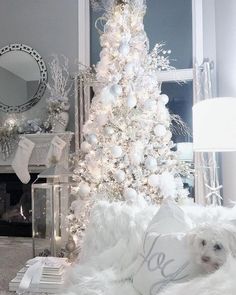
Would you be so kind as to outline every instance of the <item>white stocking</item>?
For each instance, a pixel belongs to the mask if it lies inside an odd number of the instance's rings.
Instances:
[[[66,143],[66,142],[56,135],[52,140],[51,143],[48,154],[46,160],[46,166],[49,167],[51,166],[54,161],[59,162],[61,158],[64,147],[65,149]]]
[[[12,163],[12,167],[14,170],[16,174],[21,181],[21,182],[27,184],[30,180],[30,175],[28,170],[28,166],[29,162],[35,143],[34,143],[25,137],[22,137],[18,143],[18,147],[16,151],[15,156]]]

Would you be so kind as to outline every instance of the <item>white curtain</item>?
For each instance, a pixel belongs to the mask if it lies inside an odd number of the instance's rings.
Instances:
[[[195,190],[195,199],[196,203],[203,205],[210,204],[219,204],[220,196],[219,180],[218,161],[216,155],[213,153],[202,152],[194,153],[195,177],[195,182],[194,186]],[[194,104],[202,100],[212,98],[212,90],[211,71],[213,71],[213,66],[211,62],[207,59],[205,59],[202,65],[195,64],[194,69]]]

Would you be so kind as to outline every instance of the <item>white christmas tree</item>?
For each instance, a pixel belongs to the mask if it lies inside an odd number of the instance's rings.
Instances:
[[[170,69],[168,56],[162,45],[156,45],[153,51],[149,54],[149,42],[144,30],[143,19],[146,8],[143,0],[132,0],[123,1],[109,1],[114,4],[107,10],[105,15],[106,21],[103,33],[100,38],[102,49],[99,62],[96,67],[96,81],[95,94],[92,101],[89,119],[83,129],[85,141],[81,144],[81,152],[78,159],[74,177],[78,184],[78,193],[81,199],[96,197],[96,199],[101,197],[113,200],[122,200],[135,201],[140,196],[158,203],[164,198],[182,199],[187,196],[180,177],[181,162],[177,158],[176,152],[172,151],[173,146],[171,129],[171,118],[167,107],[168,97],[161,93],[158,77],[159,71]]]

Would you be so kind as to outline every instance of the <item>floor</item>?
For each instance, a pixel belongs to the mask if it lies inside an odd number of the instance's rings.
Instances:
[[[28,259],[32,258],[32,240],[29,238],[20,238],[4,237],[0,237],[0,295],[10,294],[12,293],[8,293],[8,284],[11,279],[14,278],[18,270],[20,270]]]

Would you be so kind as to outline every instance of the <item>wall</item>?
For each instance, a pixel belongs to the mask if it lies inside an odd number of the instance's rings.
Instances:
[[[74,64],[78,55],[78,0],[71,0],[67,1],[63,0],[0,0],[0,48],[10,43],[25,43],[36,49],[42,56],[47,64],[52,54],[62,54],[68,57],[70,61],[70,67],[71,73],[74,69]],[[33,108],[25,114],[28,117],[42,116],[42,113],[45,113],[44,109],[45,105],[45,97]],[[72,102],[70,118],[71,118],[69,128],[73,130],[73,95],[72,98]],[[0,112],[0,119],[5,115]]]
[[[0,68],[0,99],[3,103],[13,105],[17,105],[21,103],[25,103],[26,102],[27,94],[27,82],[19,77],[19,76],[15,75],[11,72],[1,67]]]
[[[216,74],[217,72],[218,62],[216,59],[216,50],[217,46],[216,45],[216,13],[215,0],[209,0],[205,1],[203,0],[203,56],[204,58],[208,58],[212,63],[213,61],[213,67],[214,67],[211,72],[212,74],[211,79],[212,77],[212,95],[216,97],[217,91],[217,79]]]
[[[216,45],[217,67],[217,84],[218,96],[232,96],[236,97],[236,50],[236,1],[234,0],[216,0]],[[224,205],[232,205],[231,200],[235,202],[236,200],[236,183],[235,179],[236,173],[236,153],[222,153],[222,171],[223,185]],[[236,115],[236,109],[235,112]]]

